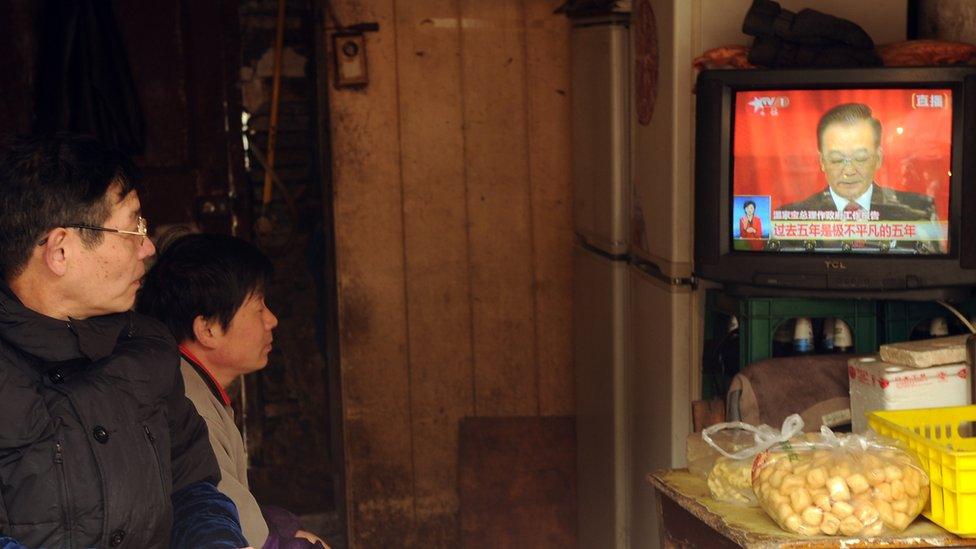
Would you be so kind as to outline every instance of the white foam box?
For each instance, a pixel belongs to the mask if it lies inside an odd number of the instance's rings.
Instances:
[[[918,368],[965,362],[967,360],[966,349],[967,335],[961,335],[903,342],[881,345],[879,352],[882,360],[886,362]]]
[[[962,406],[970,404],[970,370],[966,363],[959,363],[922,368],[912,367],[885,362],[877,355],[853,358],[848,361],[852,420],[852,432],[862,433],[868,429],[867,413],[878,410],[897,410],[952,406]]]

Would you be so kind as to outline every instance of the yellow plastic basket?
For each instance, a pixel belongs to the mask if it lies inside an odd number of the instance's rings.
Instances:
[[[871,412],[868,416],[869,426],[880,434],[902,441],[914,452],[929,475],[931,495],[928,507],[922,514],[952,533],[967,535],[976,534],[976,437],[976,404],[971,406]]]

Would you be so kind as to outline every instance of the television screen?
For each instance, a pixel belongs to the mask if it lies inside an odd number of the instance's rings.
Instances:
[[[733,98],[732,141],[731,229],[732,249],[743,252],[781,253],[786,252],[880,255],[948,255],[949,251],[953,89],[948,88],[804,89],[736,91]]]

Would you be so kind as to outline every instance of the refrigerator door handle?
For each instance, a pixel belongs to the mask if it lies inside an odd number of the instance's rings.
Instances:
[[[676,277],[670,276],[663,272],[661,268],[655,263],[644,260],[633,259],[633,265],[644,273],[672,287],[683,286],[688,286],[694,290],[698,288],[698,279],[693,274],[688,277]]]

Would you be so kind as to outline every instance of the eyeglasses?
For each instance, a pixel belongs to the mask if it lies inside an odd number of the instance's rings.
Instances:
[[[137,227],[135,231],[131,231],[105,227],[95,226],[83,224],[69,224],[65,225],[65,228],[73,228],[107,232],[130,235],[140,236],[144,238],[148,236],[148,221],[141,216],[137,218]]]
[[[857,167],[863,166],[875,158],[873,153],[866,151],[859,151],[850,156],[837,153],[831,153],[824,158],[826,162],[830,167],[839,169],[845,165],[850,164]]]
[[[137,218],[137,227],[134,231],[103,227],[77,223],[67,224],[63,226],[67,228],[83,229],[113,233],[124,235],[132,235],[142,237],[141,244],[148,235],[148,222],[145,218],[141,216]],[[46,244],[47,236],[38,243],[39,246]]]

